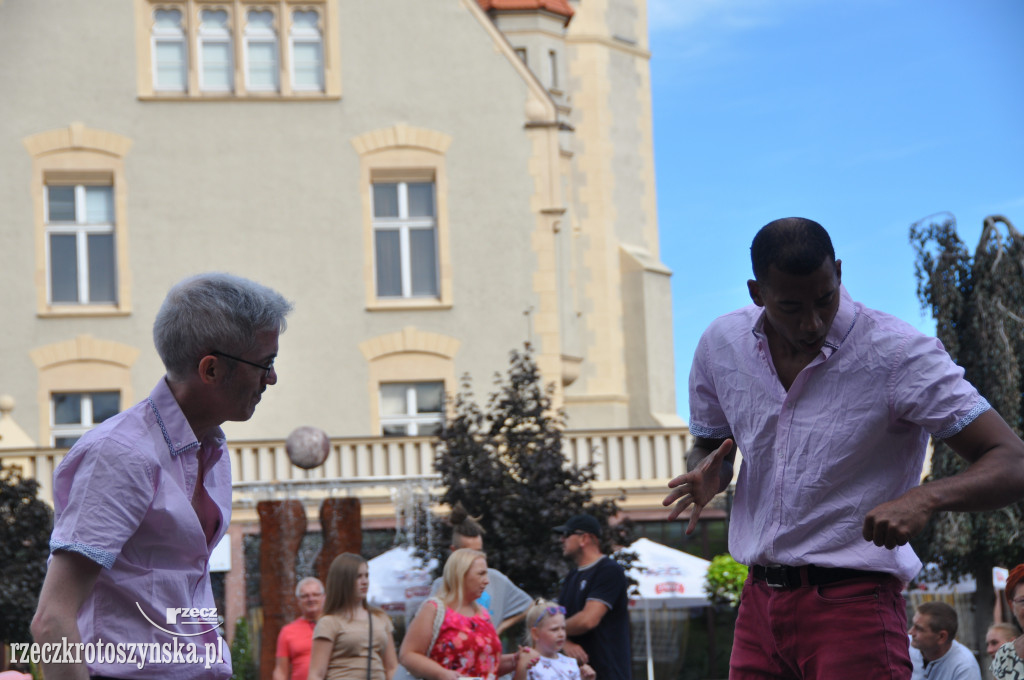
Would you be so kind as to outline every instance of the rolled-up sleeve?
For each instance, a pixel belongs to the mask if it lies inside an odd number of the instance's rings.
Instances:
[[[893,414],[896,420],[917,424],[938,439],[953,437],[991,407],[972,384],[964,379],[964,369],[953,362],[941,343],[936,338],[924,336],[909,336],[904,342],[902,360],[895,356],[890,390]]]
[[[694,356],[689,378],[689,393],[690,415],[689,427],[691,434],[697,437],[712,439],[722,439],[732,436],[732,431],[721,405],[715,384],[715,380],[711,365],[709,332],[705,332],[698,343]]]
[[[127,540],[135,533],[146,514],[155,493],[153,472],[147,461],[124,444],[110,439],[99,439],[73,452],[77,459],[76,464],[60,468],[54,480],[55,490],[62,496],[63,503],[58,499],[58,510],[50,542],[51,551],[63,550],[79,553],[107,568],[112,567]]]

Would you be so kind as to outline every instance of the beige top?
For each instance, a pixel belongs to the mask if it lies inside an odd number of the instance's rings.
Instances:
[[[324,615],[317,622],[313,635],[314,639],[326,639],[332,641],[332,650],[326,676],[327,680],[365,680],[367,676],[367,651],[369,639],[369,626],[367,620],[349,621],[347,617],[338,615]],[[371,680],[385,680],[385,673],[382,658],[386,636],[392,636],[393,625],[389,616],[380,612],[374,616],[373,627],[373,650]]]

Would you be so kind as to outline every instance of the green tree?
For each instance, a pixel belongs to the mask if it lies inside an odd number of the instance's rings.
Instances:
[[[37,498],[38,484],[35,479],[24,479],[16,467],[1,467],[0,472],[0,642],[31,642],[29,625],[38,603],[38,597],[46,571],[46,561],[49,554],[49,541],[53,520],[52,511],[46,503]]]
[[[552,529],[580,512],[590,512],[607,528],[607,520],[619,512],[614,499],[594,503],[590,484],[595,478],[594,465],[568,465],[563,450],[564,413],[552,408],[553,386],[543,387],[540,373],[528,343],[522,352],[512,351],[507,376],[496,375],[496,389],[483,409],[473,399],[469,378],[463,378],[462,389],[453,400],[454,414],[443,427],[435,463],[445,489],[439,500],[451,507],[460,501],[471,515],[481,517],[489,565],[498,569],[533,596],[557,594],[559,581],[569,569]],[[607,553],[612,544],[629,545],[628,524],[606,530],[603,547]],[[437,540],[428,548],[425,532],[418,539],[422,551],[431,551],[442,565],[447,556],[447,540]],[[629,553],[622,560],[627,566],[634,554]],[[447,537],[435,526],[433,534]]]
[[[955,219],[950,217],[938,223],[914,223],[909,234],[916,253],[917,294],[923,306],[930,310],[937,323],[937,335],[953,359],[964,368],[966,377],[1020,436],[1024,431],[1024,393],[1024,238],[1003,215],[985,218],[981,237],[973,255],[957,235]],[[991,569],[994,565],[1011,567],[1024,561],[1024,543],[1020,536],[1024,518],[1024,504],[1019,503],[1001,510],[977,513],[938,513],[913,544],[924,561],[936,562],[946,579],[972,573],[978,581],[978,594],[988,599],[977,604],[987,618],[992,607]],[[941,441],[934,441],[931,478],[943,478],[959,473],[967,464]]]

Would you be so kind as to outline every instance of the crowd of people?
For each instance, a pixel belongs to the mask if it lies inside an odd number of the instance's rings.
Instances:
[[[310,604],[323,601],[323,591],[316,579],[302,579],[296,591],[302,615],[280,632],[274,680],[373,680],[393,680],[397,671],[408,677],[429,680],[455,680],[468,677],[491,680],[502,675],[509,680],[588,680],[631,677],[627,602],[619,600],[617,565],[598,551],[580,549],[585,567],[573,570],[563,584],[559,600],[532,599],[512,584],[504,597],[514,603],[505,618],[502,602],[486,596],[494,570],[487,567],[479,525],[458,507],[451,554],[432,596],[419,608],[396,656],[391,619],[381,610],[367,604],[368,563],[359,556],[344,553],[333,561],[328,576],[327,597],[322,616]],[[982,680],[981,668],[972,651],[956,639],[959,626],[957,611],[943,601],[926,601],[917,607],[907,633],[913,680]],[[1024,638],[1012,623],[996,623],[987,630],[986,647],[995,680],[1024,680]],[[601,525],[590,515],[578,515],[556,529],[570,558],[576,553],[574,542],[596,547]],[[1010,572],[1004,595],[1019,625],[1024,625],[1024,563]],[[604,608],[608,599],[612,606],[601,615],[602,624],[571,639],[568,621],[594,601]],[[514,653],[504,653],[498,631],[525,619],[527,637]],[[594,583],[594,590],[579,587],[584,580]],[[614,622],[620,615],[626,618],[625,626]],[[465,541],[476,547],[457,547]],[[280,669],[292,670],[279,676]]]
[[[558,603],[528,595],[497,570],[489,568],[482,544],[483,531],[478,522],[457,505],[448,521],[452,526],[451,552],[429,598],[418,608],[396,653],[391,619],[380,609],[370,605],[366,598],[369,580],[368,564],[362,557],[347,553],[335,557],[328,571],[326,590],[313,578],[302,579],[296,589],[301,616],[280,630],[274,680],[390,680],[396,677],[447,680],[463,678],[526,680],[629,680],[630,664],[627,583],[622,567],[599,551],[600,523],[591,515],[578,515],[552,530],[562,537],[564,554],[577,565],[566,580]],[[523,620],[527,636],[513,652],[504,652],[500,633]]]
[[[972,651],[956,639],[959,626],[957,611],[944,601],[925,601],[917,607],[909,632],[911,646],[910,651],[913,668],[912,680],[981,680],[982,676],[978,661]],[[1002,610],[1001,598],[1005,598],[1016,624],[997,620],[986,630],[985,647],[990,673],[995,680],[1024,680],[1024,637],[1020,634],[1024,626],[1024,563],[1009,571],[1005,589],[996,591],[997,602],[996,613]]]

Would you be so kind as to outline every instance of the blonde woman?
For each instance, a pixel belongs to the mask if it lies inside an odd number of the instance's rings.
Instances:
[[[360,556],[344,552],[333,560],[328,571],[324,612],[314,630],[308,680],[391,680],[398,664],[392,633],[393,627],[390,618],[380,609],[368,606],[365,600],[369,582],[367,562]]]
[[[536,660],[537,654],[526,647],[515,654],[502,654],[502,645],[487,611],[476,602],[489,582],[485,553],[469,549],[460,549],[453,552],[445,564],[442,583],[436,597],[425,601],[410,625],[402,644],[399,656],[401,663],[413,676],[427,680],[458,680],[461,676],[491,680],[515,670],[515,680],[524,680],[528,669]]]

